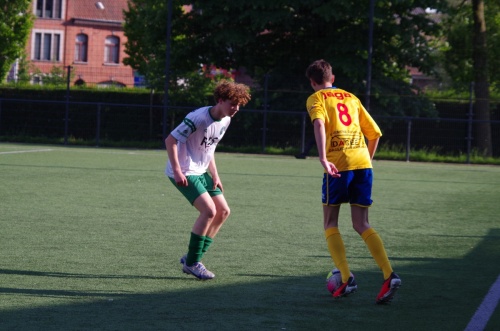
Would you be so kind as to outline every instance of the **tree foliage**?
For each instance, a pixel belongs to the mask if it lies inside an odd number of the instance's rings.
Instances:
[[[279,0],[269,1],[263,0],[245,1],[241,0],[187,1],[174,0],[172,52],[172,66],[177,72],[198,70],[200,64],[211,64],[228,69],[238,69],[244,67],[262,88],[267,77],[269,84],[277,89],[310,92],[310,86],[304,75],[305,67],[315,59],[323,58],[332,63],[336,77],[336,85],[360,94],[365,92],[367,73],[369,17],[369,1],[339,0]],[[440,34],[440,27],[424,12],[427,7],[442,9],[446,4],[446,0],[409,0],[387,1],[378,0],[375,5],[372,79],[373,95],[377,102],[376,111],[382,114],[402,115],[404,111],[400,95],[413,95],[409,81],[408,66],[418,67],[425,72],[432,72],[435,64],[428,38]],[[162,60],[165,56],[166,3],[159,0],[133,0],[130,10],[126,15],[126,31],[129,42],[127,48],[130,58],[129,63],[154,78],[163,76],[164,69]],[[275,93],[274,97],[283,99],[289,109],[303,109],[304,95]],[[406,111],[418,116],[424,108],[419,100]],[[191,5],[193,10],[184,15],[179,9],[182,4]],[[382,95],[393,96],[382,101]]]
[[[486,156],[491,156],[492,148],[490,118],[490,89],[494,91],[500,91],[500,44],[500,5],[499,1],[485,0],[449,0],[451,5],[449,16],[444,23],[446,31],[448,46],[444,51],[444,65],[452,81],[454,88],[458,91],[468,90],[473,82],[475,99],[474,114],[476,119],[480,120],[475,126],[476,135],[474,142],[478,150]]]
[[[29,11],[31,0],[0,0],[0,81],[3,81],[8,73],[13,63],[24,54],[26,43],[33,24],[33,16]]]
[[[451,78],[454,88],[459,91],[468,90],[470,85],[474,80],[473,45],[473,26],[474,22],[472,4],[472,0],[451,1],[450,11],[448,17],[444,20],[445,34],[447,38],[447,46],[444,50],[444,59],[443,63],[447,73]],[[485,6],[484,13],[486,25],[487,58],[488,64],[488,80],[493,91],[500,91],[500,2],[491,0],[485,0]]]
[[[125,46],[125,51],[129,57],[124,59],[124,63],[130,66],[144,76],[149,88],[160,91],[164,90],[166,77],[168,1],[160,0],[130,0],[128,9],[124,14],[125,23],[124,30],[128,40]],[[186,28],[180,29],[180,18],[183,14],[181,1],[173,0],[172,13],[172,29],[170,39],[170,82],[169,86],[170,104],[206,104],[213,91],[214,81],[205,76],[200,61],[196,61],[196,56],[191,60],[182,57],[187,55],[181,51],[187,41],[185,36]],[[196,93],[191,93],[194,89]]]
[[[124,63],[139,71],[146,79],[150,85],[160,89],[163,86],[165,77],[167,17],[167,1],[155,0],[133,0],[129,2],[128,11],[124,11],[124,21],[125,19],[124,31],[127,36],[127,42],[125,45],[125,51],[129,57],[124,59]],[[177,6],[175,8],[179,11],[181,7]],[[178,36],[178,31],[173,33]],[[176,16],[181,15],[177,12]]]

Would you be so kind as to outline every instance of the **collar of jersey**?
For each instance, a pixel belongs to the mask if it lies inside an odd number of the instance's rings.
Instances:
[[[212,110],[213,106],[210,106],[208,109],[209,116],[216,122],[220,122],[222,120],[220,119],[218,120],[213,117],[211,113],[211,108]]]

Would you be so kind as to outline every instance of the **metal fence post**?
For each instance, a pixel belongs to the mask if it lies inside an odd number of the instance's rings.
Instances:
[[[367,72],[366,94],[365,107],[369,112],[370,110],[371,87],[372,73],[372,68],[373,46],[373,33],[374,27],[373,27],[375,0],[370,0],[369,11],[369,24],[368,45],[368,49]]]
[[[474,82],[471,82],[470,87],[469,106],[468,117],[467,140],[467,159],[465,163],[470,164],[471,153],[472,135],[473,110],[473,100]]]
[[[163,126],[162,128],[163,146],[165,146],[165,140],[167,137],[167,120],[169,104],[169,85],[170,75],[171,67],[170,69],[171,61],[171,45],[172,13],[172,0],[168,0],[168,5],[167,22],[166,45],[165,71],[164,97],[164,103],[162,124]]]
[[[64,120],[64,145],[67,145],[68,141],[69,113],[69,106],[70,90],[70,86],[71,66],[67,66],[67,74],[66,99],[65,122]]]
[[[100,136],[101,118],[101,108],[102,104],[100,103],[99,103],[97,108],[97,112],[96,133],[96,146],[99,147],[100,143]]]
[[[301,153],[304,153],[305,151],[305,140],[306,122],[306,113],[303,113],[302,115],[302,119],[301,136]]]
[[[412,118],[410,117],[408,118],[407,119],[407,132],[406,151],[406,162],[409,162],[410,160],[410,154],[411,138],[411,134]]]
[[[262,134],[262,153],[265,153],[266,145],[267,124],[267,120],[268,104],[268,90],[269,74],[265,74],[264,91],[264,110]]]
[[[1,121],[2,115],[2,99],[0,99],[0,134],[1,136],[2,119]]]

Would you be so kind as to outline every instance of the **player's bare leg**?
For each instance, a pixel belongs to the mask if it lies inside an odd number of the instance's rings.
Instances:
[[[329,252],[336,267],[341,272],[342,282],[335,292],[332,293],[335,298],[338,298],[346,296],[356,291],[357,287],[354,276],[350,277],[351,273],[347,261],[344,243],[338,227],[338,221],[340,206],[323,206],[325,236]]]
[[[211,223],[205,235],[213,239],[219,231],[221,227],[230,215],[230,209],[224,196],[221,194],[216,196],[212,197],[213,202],[216,208],[216,214]]]
[[[213,200],[207,192],[205,192],[198,197],[194,202],[193,205],[200,213],[193,226],[192,232],[201,236],[205,236],[207,233],[213,221],[217,214],[217,209],[216,205]]]
[[[181,258],[181,263],[184,265],[182,269],[184,273],[190,274],[200,279],[211,279],[215,277],[213,273],[206,269],[201,260],[205,247],[206,235],[213,221],[217,214],[216,206],[209,194],[205,192],[196,199],[193,204],[194,206],[200,213],[193,226],[189,246],[189,250],[187,255]]]
[[[323,206],[324,226],[325,231],[327,228],[334,227],[338,227],[338,221],[340,209],[340,206]]]
[[[365,231],[371,227],[369,223],[368,216],[368,208],[355,205],[351,205],[351,214],[352,224],[355,231],[360,235]]]
[[[209,279],[215,276],[212,272],[208,271],[201,262],[201,259],[213,241],[213,239],[229,216],[230,210],[228,205],[223,195],[218,195],[211,198],[207,192],[196,199],[193,205],[201,213],[193,226],[188,254],[180,258],[183,265],[183,271],[192,274],[201,279]],[[197,270],[190,270],[191,266],[195,266]]]
[[[376,304],[381,304],[390,302],[398,288],[401,286],[401,280],[398,275],[394,273],[383,243],[378,233],[369,225],[368,214],[368,208],[357,206],[351,206],[351,211],[353,227],[357,233],[361,235],[375,261],[384,274],[384,282],[381,290],[376,299]]]

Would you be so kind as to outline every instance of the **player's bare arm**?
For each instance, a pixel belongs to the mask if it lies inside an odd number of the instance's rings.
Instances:
[[[174,175],[174,180],[178,186],[189,186],[186,178],[182,172],[178,159],[177,144],[177,140],[170,134],[165,140],[165,145],[168,153],[168,157],[171,163]]]
[[[378,139],[370,140],[368,142],[368,149],[371,161],[373,158],[377,149],[380,138],[376,138]]]
[[[322,119],[315,119],[313,125],[314,123],[314,131],[319,157],[320,162],[324,168],[327,172],[329,174],[334,177],[338,177],[342,176],[338,173],[338,170],[333,163],[328,161],[326,154],[326,142],[325,125]]]

